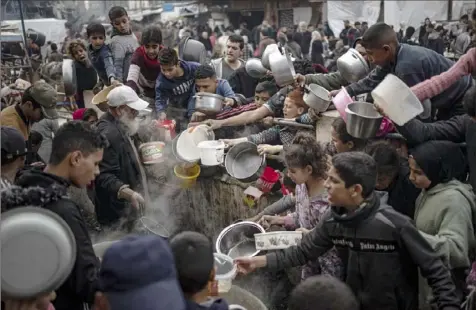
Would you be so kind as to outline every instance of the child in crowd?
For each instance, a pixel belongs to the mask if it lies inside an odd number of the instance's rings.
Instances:
[[[111,36],[110,47],[112,54],[115,70],[116,78],[121,82],[127,80],[131,59],[134,52],[139,46],[136,36],[131,32],[130,21],[127,12],[123,7],[117,6],[111,8],[108,14],[111,23],[113,27],[113,30]]]
[[[281,152],[284,146],[290,145],[297,131],[296,127],[276,125],[262,132],[243,138],[224,140],[229,145],[234,145],[241,142],[250,141],[258,145],[258,151],[262,154],[276,154]],[[295,89],[286,96],[283,110],[284,118],[286,119],[293,120],[300,118],[301,123],[314,125],[315,121],[307,114],[308,107],[305,103],[300,89]]]
[[[329,155],[333,155],[337,153],[352,151],[357,151],[361,150],[366,146],[367,140],[356,138],[352,136],[347,132],[346,125],[345,121],[339,117],[334,120],[331,126],[331,132],[332,142],[327,146],[327,150]]]
[[[214,265],[215,261],[213,253],[213,245],[207,237],[199,233],[195,232],[185,231],[173,237],[170,241],[170,246],[174,256],[179,282],[185,296],[186,302],[189,304],[188,309],[198,309],[221,310],[229,309],[226,301],[222,299],[211,299],[209,296],[209,287],[212,286],[215,280],[215,269]]]
[[[87,26],[86,31],[89,42],[88,50],[88,54],[92,64],[98,75],[100,79],[102,85],[110,86],[112,84],[117,84],[116,76],[115,71],[114,64],[111,52],[109,48],[105,43],[106,36],[106,32],[105,28],[102,24],[98,23],[92,23]]]
[[[92,65],[87,53],[87,49],[83,41],[78,39],[70,41],[67,49],[68,53],[74,60],[75,65],[77,86],[76,101],[78,108],[85,108],[84,96],[83,92],[86,90],[93,90],[97,84],[98,78],[96,71]]]
[[[295,288],[291,294],[290,300],[288,306],[288,310],[359,310],[360,308],[355,296],[349,287],[344,283],[333,277],[327,276],[313,276],[302,282]]]
[[[94,109],[90,108],[82,108],[84,109],[79,109],[74,112],[73,111],[72,117],[73,115],[73,120],[80,120],[85,121],[91,124],[95,124],[98,120],[98,116],[97,112]]]
[[[58,52],[58,48],[56,43],[52,43],[50,46],[51,51],[48,57],[48,62],[59,62],[63,61],[63,55]]]
[[[262,221],[268,225],[284,225],[287,230],[299,230],[306,234],[315,227],[321,221],[323,216],[330,208],[327,198],[328,193],[324,186],[327,175],[328,165],[326,153],[313,136],[305,133],[298,133],[294,139],[291,145],[285,148],[285,160],[288,170],[287,174],[296,184],[296,202],[295,200],[296,211],[286,216],[263,216]],[[311,276],[319,274],[325,274],[340,278],[342,277],[342,263],[334,247],[325,254],[321,256],[315,261],[308,262],[302,269],[302,278],[303,280]]]
[[[159,27],[155,26],[146,28],[141,37],[141,46],[136,49],[132,57],[131,63],[128,74],[126,85],[130,87],[139,94],[143,94],[143,99],[149,102],[149,107],[155,112],[155,86],[157,78],[160,72],[160,64],[158,60],[159,51],[163,48],[162,43],[162,33]]]
[[[227,110],[217,114],[216,119],[224,119],[242,113],[242,112],[254,110],[260,107],[265,103],[278,91],[277,87],[275,83],[270,81],[264,81],[256,85],[255,91],[254,102],[244,105],[239,106],[230,110]]]
[[[184,119],[193,118],[194,111],[195,79],[195,71],[201,65],[198,63],[179,60],[177,52],[173,49],[169,47],[164,47],[159,53],[159,60],[161,73],[159,75],[156,82],[155,104],[157,113],[167,110],[167,116],[177,121],[177,128],[186,128]]]

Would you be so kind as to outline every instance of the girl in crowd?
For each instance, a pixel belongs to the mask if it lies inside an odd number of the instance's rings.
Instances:
[[[328,166],[326,153],[313,136],[303,133],[298,133],[291,144],[284,149],[286,166],[288,167],[288,175],[296,184],[295,204],[296,208],[295,212],[285,216],[263,216],[262,221],[266,226],[271,225],[284,225],[286,229],[291,230],[297,229],[306,233],[313,229],[319,222],[324,214],[329,210],[330,206],[327,197],[328,195],[324,185],[327,175]],[[318,258],[318,261],[312,262],[303,267],[302,275],[302,279],[318,274],[324,274],[331,275],[338,278],[342,278],[342,263],[338,256],[335,248]]]
[[[459,181],[466,179],[467,171],[466,159],[459,145],[446,141],[430,141],[416,147],[408,160],[411,171],[410,180],[416,187],[423,190],[416,200],[414,220],[416,226],[434,249],[450,268],[458,291],[462,299],[465,288],[465,274],[470,265],[469,255],[474,252],[476,242],[473,224],[475,219],[476,209],[475,197],[470,186]],[[420,296],[426,299],[428,295],[428,286],[420,281]]]
[[[158,54],[162,46],[162,31],[156,26],[152,26],[147,28],[142,34],[141,39],[141,46],[136,49],[132,57],[131,64],[129,68],[126,85],[129,86],[136,91],[136,93],[143,95],[143,99],[149,102],[149,107],[155,112],[155,86],[157,78],[160,72],[160,64],[158,60]]]
[[[332,139],[332,143],[327,146],[328,154],[332,156],[337,153],[352,151],[360,151],[366,146],[367,140],[355,138],[348,133],[346,128],[346,124],[344,120],[339,117],[334,120],[332,124],[332,129],[331,133]]]

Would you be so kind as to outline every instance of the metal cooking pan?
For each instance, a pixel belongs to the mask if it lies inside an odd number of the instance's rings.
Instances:
[[[201,64],[206,64],[206,60],[207,54],[204,44],[199,41],[189,38],[187,38],[183,45],[184,46],[180,49],[179,47],[179,55],[180,59],[187,61],[191,61],[200,63]]]
[[[1,281],[2,295],[14,298],[24,299],[34,297],[41,293],[54,291],[65,281],[70,274],[74,266],[76,258],[76,244],[74,235],[67,223],[58,215],[46,209],[35,207],[22,207],[2,213],[2,219],[0,227],[1,239],[1,263],[2,277]]]
[[[253,182],[261,176],[266,166],[265,156],[259,155],[257,149],[257,145],[251,142],[246,141],[237,144],[231,147],[228,151],[225,158],[225,167],[228,174],[233,177],[245,183]]]
[[[77,84],[75,68],[74,61],[71,59],[64,59],[62,65],[62,71],[64,87],[65,92],[66,96],[73,96],[76,94],[77,90]]]

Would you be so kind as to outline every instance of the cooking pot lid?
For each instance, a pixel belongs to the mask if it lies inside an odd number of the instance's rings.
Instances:
[[[8,211],[2,214],[1,225],[1,276],[2,294],[18,298],[28,298],[43,292],[47,292],[57,289],[68,277],[74,265],[76,257],[76,245],[73,233],[64,220],[56,214],[48,210],[37,207],[23,207]]]

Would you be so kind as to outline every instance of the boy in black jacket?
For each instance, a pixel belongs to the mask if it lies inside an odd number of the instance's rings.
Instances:
[[[262,256],[238,258],[234,261],[238,264],[238,271],[246,274],[258,268],[266,267],[277,270],[303,265],[308,261],[313,261],[333,247],[338,249],[339,255],[346,266],[345,281],[356,295],[362,309],[410,310],[418,308],[418,268],[432,289],[436,304],[440,310],[459,309],[461,302],[456,296],[455,287],[449,271],[428,243],[419,232],[408,217],[402,215],[386,204],[386,198],[374,191],[376,185],[377,173],[376,164],[372,157],[361,152],[346,152],[335,155],[332,159],[332,165],[325,185],[328,192],[328,199],[332,208],[312,231],[305,235],[299,245]]]
[[[18,178],[16,184],[24,188],[38,186],[48,192],[65,191],[71,185],[78,187],[85,187],[92,182],[99,173],[99,164],[103,156],[103,150],[107,145],[107,140],[101,135],[89,123],[81,121],[72,121],[63,125],[57,132],[52,142],[52,151],[49,162],[44,171],[34,170],[27,171]],[[53,304],[57,310],[84,310],[86,305],[91,305],[94,300],[94,295],[97,289],[98,279],[99,262],[93,250],[91,240],[85,223],[77,204],[66,196],[60,200],[49,202],[42,200],[37,204],[57,214],[63,218],[73,231],[77,247],[76,262],[70,275],[57,291],[57,297]]]

